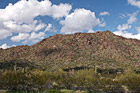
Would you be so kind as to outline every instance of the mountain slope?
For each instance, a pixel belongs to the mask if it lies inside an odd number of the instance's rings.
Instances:
[[[140,42],[139,40],[131,39],[127,39],[123,37],[115,35],[109,31],[103,31],[105,32],[87,33],[78,33],[71,35],[60,35],[58,34],[45,39],[32,46],[23,46],[13,47],[5,50],[1,49],[0,50],[0,58],[1,62],[8,61],[6,60],[20,59],[24,59],[34,63],[41,66],[41,67],[54,69],[61,68],[68,68],[85,66],[88,67],[92,67],[95,65],[101,68],[122,68],[127,69],[128,67],[132,67],[139,68],[140,62]]]

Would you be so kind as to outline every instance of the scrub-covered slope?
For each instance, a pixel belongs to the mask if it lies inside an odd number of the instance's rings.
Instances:
[[[41,41],[34,45],[30,46],[23,46],[13,47],[5,50],[1,49],[0,50],[0,58],[1,62],[3,62],[13,60],[26,60],[35,64],[39,65],[44,68],[49,68],[53,69],[62,68],[69,68],[85,66],[88,67],[92,67],[96,65],[97,67],[108,68],[124,68],[133,67],[138,68],[140,64],[140,42],[139,40],[131,39],[127,39],[123,37],[119,36],[116,35],[109,31],[102,31],[104,32],[88,33],[79,33],[63,35],[57,34]]]

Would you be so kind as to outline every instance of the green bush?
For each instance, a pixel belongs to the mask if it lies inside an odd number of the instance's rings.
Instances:
[[[133,93],[138,93],[140,90],[140,75],[133,72],[129,72],[131,71],[127,72],[123,74],[119,77],[117,77],[117,78],[122,85],[126,87],[124,88],[126,88],[132,92]]]
[[[43,71],[39,69],[35,69],[31,70],[9,70],[1,71],[0,74],[0,88],[2,89],[18,91],[49,91],[49,93],[58,92],[58,93],[62,92],[63,89],[68,90],[69,90],[72,92],[79,90],[80,91],[95,92],[116,93],[120,93],[129,92],[138,93],[140,90],[140,75],[130,71],[126,72],[122,74],[116,74],[115,76],[111,77],[108,75],[103,75],[103,76],[95,71],[94,69],[85,69],[76,71],[72,70],[68,72],[66,72],[61,69],[57,71],[53,72]]]

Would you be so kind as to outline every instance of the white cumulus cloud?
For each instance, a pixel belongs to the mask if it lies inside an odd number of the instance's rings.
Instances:
[[[34,31],[38,31],[46,27],[46,24],[42,23],[38,24],[34,29]]]
[[[11,46],[9,46],[5,43],[1,45],[0,48],[5,49],[9,48]]]
[[[113,32],[114,34],[128,38],[139,39],[140,41],[140,33],[139,33],[135,35],[126,31],[117,31]]]
[[[27,33],[20,33],[16,36],[11,37],[11,40],[15,42],[17,42],[24,41],[22,43],[26,44],[26,43],[30,42],[31,43],[35,43],[42,39],[44,39],[45,35],[45,33],[43,32],[35,33],[37,32],[32,32],[31,34]]]
[[[128,19],[126,24],[118,25],[117,29],[118,30],[113,32],[114,34],[128,38],[139,39],[140,41],[140,28],[138,27],[136,27],[136,30],[139,32],[136,34],[130,33],[127,31],[125,31],[132,28],[132,24],[137,21],[137,18],[136,17],[139,12],[137,11],[131,14],[128,14],[129,18],[130,19]]]
[[[70,34],[72,33],[81,32],[85,30],[89,30],[93,28],[93,27],[99,25],[100,23],[100,21],[97,17],[96,19],[95,13],[89,10],[83,9],[78,9],[74,10],[74,12],[70,14],[67,16],[66,16],[65,20],[60,21],[60,24],[62,24],[62,27],[60,31],[62,33]]]
[[[92,33],[96,32],[92,29],[88,30],[88,33]]]
[[[127,24],[121,24],[123,25],[118,25],[117,29],[120,31],[130,29],[131,27],[131,25]]]
[[[36,39],[40,38],[38,39],[43,39],[45,35],[44,32],[40,32],[38,33],[32,32],[29,38],[31,40]]]
[[[45,31],[47,31],[51,30],[53,26],[51,25],[53,24],[48,24],[48,25],[45,29]]]
[[[29,36],[29,34],[27,33],[20,33],[16,36],[11,37],[11,40],[15,42],[19,42],[19,41],[27,39]]]
[[[72,8],[72,6],[68,4],[62,4],[58,5],[53,5],[52,8],[52,16],[55,18],[59,18],[65,16],[67,16],[69,12]]]
[[[137,7],[140,8],[140,1],[134,0],[128,0],[128,2],[129,4]]]
[[[40,1],[36,0],[20,0],[14,4],[11,4],[11,3],[3,9],[0,9],[0,39],[4,39],[10,36],[14,33],[30,33],[34,31],[36,32],[41,30],[45,28],[46,28],[47,25],[39,20],[35,20],[36,17],[41,16],[50,16],[54,18],[54,19],[58,19],[67,16],[72,8],[73,7],[69,4],[62,4],[62,3],[58,5],[52,4],[53,3],[49,0],[44,0]]]
[[[7,37],[12,35],[12,33],[7,30],[3,29],[0,29],[0,39],[2,39],[7,38]]]
[[[38,0],[21,0],[14,4],[15,5],[10,4],[4,9],[0,9],[0,20],[9,21],[9,20],[13,20],[17,22],[31,23],[34,19],[36,17],[40,15],[40,16],[44,16],[46,15],[55,17],[53,18],[58,18],[68,15],[69,11],[71,10],[72,6],[68,4],[53,5],[50,0],[44,0],[39,2]]]
[[[35,33],[37,32],[33,32],[29,35],[31,36],[28,36],[26,40],[22,42],[25,44],[29,42],[34,43],[38,42],[39,40],[44,39],[45,35],[45,33],[43,32]]]
[[[135,35],[134,37],[132,33],[125,33],[127,32],[124,33],[124,31],[132,28],[132,24],[137,21],[137,18],[136,17],[139,12],[137,11],[131,14],[128,14],[129,17],[126,24],[124,24],[118,25],[117,29],[119,30],[115,32],[119,33],[124,34],[125,34],[125,37],[127,35],[132,36],[132,38],[136,37]],[[130,35],[130,34],[131,34],[131,35]]]

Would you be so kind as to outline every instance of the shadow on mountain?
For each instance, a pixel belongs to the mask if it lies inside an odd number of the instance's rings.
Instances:
[[[98,68],[96,69],[98,73],[105,74],[112,74],[123,73],[125,71],[122,69],[104,69]],[[88,67],[74,67],[76,68],[71,68],[63,69],[64,71],[69,72],[73,70],[74,71],[82,70],[87,69],[92,69]],[[94,69],[95,69],[95,68],[94,67]]]
[[[34,65],[34,64],[27,60],[17,59],[16,60],[12,60],[8,61],[0,62],[0,69],[2,69],[13,70],[16,66],[16,69],[20,69],[25,68],[33,69],[37,67]]]
[[[99,73],[106,74],[112,74],[123,73],[125,71],[122,69],[97,69],[98,74]]]
[[[62,50],[59,48],[53,48],[49,49],[44,49],[42,50],[38,53],[35,54],[38,56],[42,56],[40,55],[47,56],[53,53],[58,53]]]
[[[67,72],[74,70],[75,71],[81,70],[88,69],[90,68],[80,67],[76,67],[74,68],[62,69]]]

